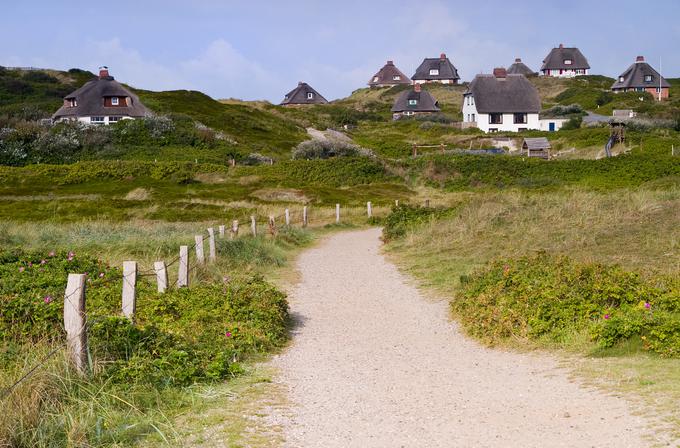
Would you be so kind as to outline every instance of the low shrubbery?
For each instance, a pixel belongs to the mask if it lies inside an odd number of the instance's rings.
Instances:
[[[373,153],[369,150],[360,147],[348,141],[337,139],[314,139],[299,143],[292,152],[292,159],[299,159],[308,160],[317,159],[327,159],[337,157],[374,157]]]
[[[400,204],[399,206],[395,206],[390,214],[381,221],[383,228],[383,239],[387,242],[404,236],[408,230],[413,228],[430,220],[442,217],[453,212],[453,209],[439,209],[435,208],[414,206],[406,204]]]
[[[540,254],[535,256],[495,261],[484,269],[462,279],[463,290],[452,302],[452,309],[469,333],[489,343],[500,343],[509,339],[519,339],[561,346],[569,346],[585,335],[600,347],[607,348],[631,339],[640,339],[643,348],[665,356],[680,356],[680,282],[677,277],[648,277],[614,266],[575,262],[567,258]]]

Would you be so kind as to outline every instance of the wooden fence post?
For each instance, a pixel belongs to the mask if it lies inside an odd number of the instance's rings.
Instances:
[[[414,144],[412,146],[412,156],[415,157],[417,156],[417,146],[418,145]]]
[[[308,223],[308,210],[307,206],[304,206],[303,209],[303,220],[302,224],[303,228],[307,227]]]
[[[68,353],[71,360],[76,369],[81,374],[87,373],[88,360],[85,300],[85,293],[87,276],[84,274],[69,274],[65,291],[64,312],[64,325],[67,335],[66,341]]]
[[[399,200],[397,200],[399,199],[395,200],[395,207],[398,207],[399,205]]]
[[[371,202],[367,202],[367,214],[368,218],[371,218],[372,216],[372,204]]]
[[[231,239],[235,239],[238,235],[239,229],[239,221],[237,220],[233,220],[232,222],[231,231],[230,233]]]
[[[286,208],[284,212],[285,218],[285,222],[286,226],[290,226],[290,212],[288,208]]]
[[[203,235],[195,235],[195,251],[197,259],[198,264],[204,264],[205,262],[204,250],[203,241]]]
[[[275,236],[276,234],[276,228],[275,217],[272,215],[270,215],[269,218],[269,231],[272,236]]]
[[[219,234],[220,238],[224,238],[225,236],[225,225],[220,225],[218,229],[219,230]]]
[[[426,208],[430,208],[430,201],[431,200],[427,199],[425,201],[425,206]]]
[[[336,204],[336,223],[340,223],[340,204]]]
[[[212,227],[207,229],[209,236],[209,261],[211,262],[215,262],[216,260],[216,247],[215,242],[214,227],[213,229]]]
[[[189,247],[185,245],[180,247],[179,259],[178,264],[179,268],[178,270],[178,274],[177,287],[189,287]]]
[[[168,287],[168,283],[167,268],[165,261],[156,261],[154,264],[154,269],[156,273],[157,285],[157,289],[158,293],[165,293]]]
[[[136,292],[137,270],[137,261],[125,261],[123,264],[123,276],[122,299],[122,312],[125,317],[131,320],[133,320],[136,309]]]
[[[257,226],[256,219],[254,215],[251,215],[251,232],[254,238],[255,237],[257,236]]]

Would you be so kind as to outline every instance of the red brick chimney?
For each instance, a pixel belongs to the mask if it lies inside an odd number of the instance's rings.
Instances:
[[[522,58],[516,58],[515,61],[515,63],[520,63],[522,62],[521,59]]]
[[[302,86],[304,83],[301,81],[299,81],[298,84],[298,86]]]
[[[392,60],[388,60],[387,63],[387,65],[394,65],[393,61]]]
[[[560,50],[561,49],[565,48],[564,47],[564,46],[561,42],[559,45]]]
[[[441,53],[440,55],[440,59],[443,61],[444,59],[445,61],[447,57],[445,53]]]
[[[637,56],[636,58],[636,62],[644,62],[645,60],[644,56]]]
[[[101,66],[99,70],[99,78],[102,79],[110,77],[109,73],[108,68],[107,66]]]
[[[503,67],[496,67],[498,68],[494,68],[493,73],[494,77],[500,79],[505,79],[507,76],[507,72],[505,68]]]
[[[421,85],[419,84],[415,84],[414,87],[414,91],[419,93],[420,91],[421,93]]]

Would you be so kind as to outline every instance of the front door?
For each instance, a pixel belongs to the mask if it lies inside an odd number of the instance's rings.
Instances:
[[[550,122],[549,125],[549,130],[550,132],[554,132],[555,130],[555,124],[554,122]]]

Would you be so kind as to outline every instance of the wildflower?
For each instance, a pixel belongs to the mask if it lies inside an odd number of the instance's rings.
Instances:
[[[225,333],[225,337],[228,338],[232,337],[232,333],[230,331],[226,331]]]
[[[67,259],[68,261],[72,261],[75,257],[75,253],[71,251],[68,252],[68,257]]]
[[[651,309],[651,304],[649,302],[645,302],[644,305],[645,309]]]
[[[33,266],[32,262],[28,262],[28,267],[32,267]]]
[[[19,272],[23,272],[25,271],[25,267],[21,266],[20,268],[19,266]]]
[[[44,300],[44,303],[48,304],[52,302],[53,300],[52,296],[48,295],[49,296],[45,296],[43,300]]]
[[[50,257],[54,257],[56,254],[56,252],[54,251],[50,251],[48,255]]]
[[[104,272],[100,272],[99,274],[99,278],[103,278],[105,276]]]
[[[40,263],[42,265],[44,265],[48,262],[44,259],[42,259]]]
[[[605,320],[608,320],[612,317],[608,314],[606,314],[603,316]]]
[[[226,283],[227,283],[231,280],[230,279],[228,276],[224,276],[223,278],[223,282]]]

